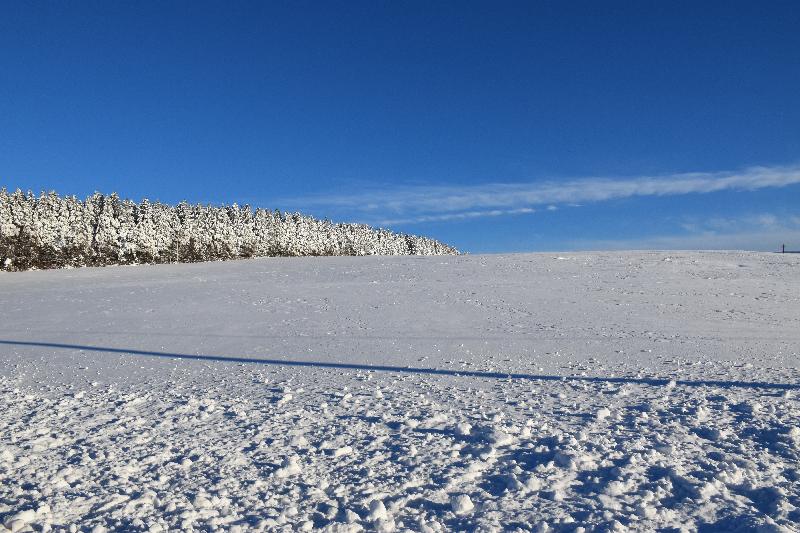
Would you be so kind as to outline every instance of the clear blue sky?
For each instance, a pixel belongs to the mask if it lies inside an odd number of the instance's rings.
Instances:
[[[0,186],[85,196],[96,190],[138,200],[144,197],[170,202],[238,203],[303,212],[342,221],[361,221],[440,238],[471,252],[607,248],[775,248],[784,240],[800,249],[800,9],[798,2],[569,2],[100,2],[5,2],[0,9]]]

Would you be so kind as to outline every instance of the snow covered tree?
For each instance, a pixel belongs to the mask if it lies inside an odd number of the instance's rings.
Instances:
[[[18,190],[12,193],[0,188],[0,269],[17,270],[95,265],[207,261],[266,256],[361,255],[433,255],[458,254],[457,250],[435,240],[378,229],[361,224],[336,224],[295,213],[290,214],[236,205],[218,207],[181,203],[171,206],[145,199],[138,204],[128,200],[121,200],[116,194],[106,195],[96,193],[82,201],[74,197],[61,197],[53,192],[36,195]]]

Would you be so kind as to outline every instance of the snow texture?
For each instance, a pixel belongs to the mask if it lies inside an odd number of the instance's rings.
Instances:
[[[457,250],[432,239],[396,233],[359,224],[334,224],[298,214],[285,214],[242,206],[215,207],[182,203],[170,206],[145,200],[138,204],[121,199],[115,194],[107,196],[97,193],[83,201],[73,197],[60,197],[54,193],[35,195],[18,191],[11,194],[0,188],[0,270],[17,270],[122,264],[191,262],[270,256],[402,255],[437,255],[458,254]]]
[[[502,255],[500,256],[268,258],[235,262],[0,273],[0,527],[12,531],[450,531],[796,531],[800,516],[800,256],[728,252]]]

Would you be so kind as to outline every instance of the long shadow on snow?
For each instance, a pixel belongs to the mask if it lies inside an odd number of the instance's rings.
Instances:
[[[669,383],[668,379],[648,378],[569,376],[544,375],[520,373],[489,372],[381,365],[371,365],[314,361],[298,361],[200,354],[185,354],[155,351],[45,342],[6,340],[0,340],[0,345],[42,347],[145,356],[164,358],[204,361],[241,363],[286,366],[374,371],[484,378],[529,380],[538,381],[579,381],[599,383],[628,383],[661,386]],[[776,389],[800,389],[800,384],[714,380],[675,380],[676,385],[689,386],[712,386],[728,388],[734,387]]]

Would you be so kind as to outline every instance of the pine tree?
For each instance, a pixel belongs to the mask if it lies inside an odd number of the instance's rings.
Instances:
[[[172,206],[144,199],[139,204],[111,195],[96,193],[82,201],[73,196],[62,198],[53,192],[36,195],[18,190],[11,194],[4,187],[0,192],[0,269],[10,270],[120,264],[187,262],[270,256],[456,254],[457,250],[432,239],[401,234],[360,224],[337,224],[296,213],[289,214],[234,204],[230,206],[191,205],[185,202]]]

